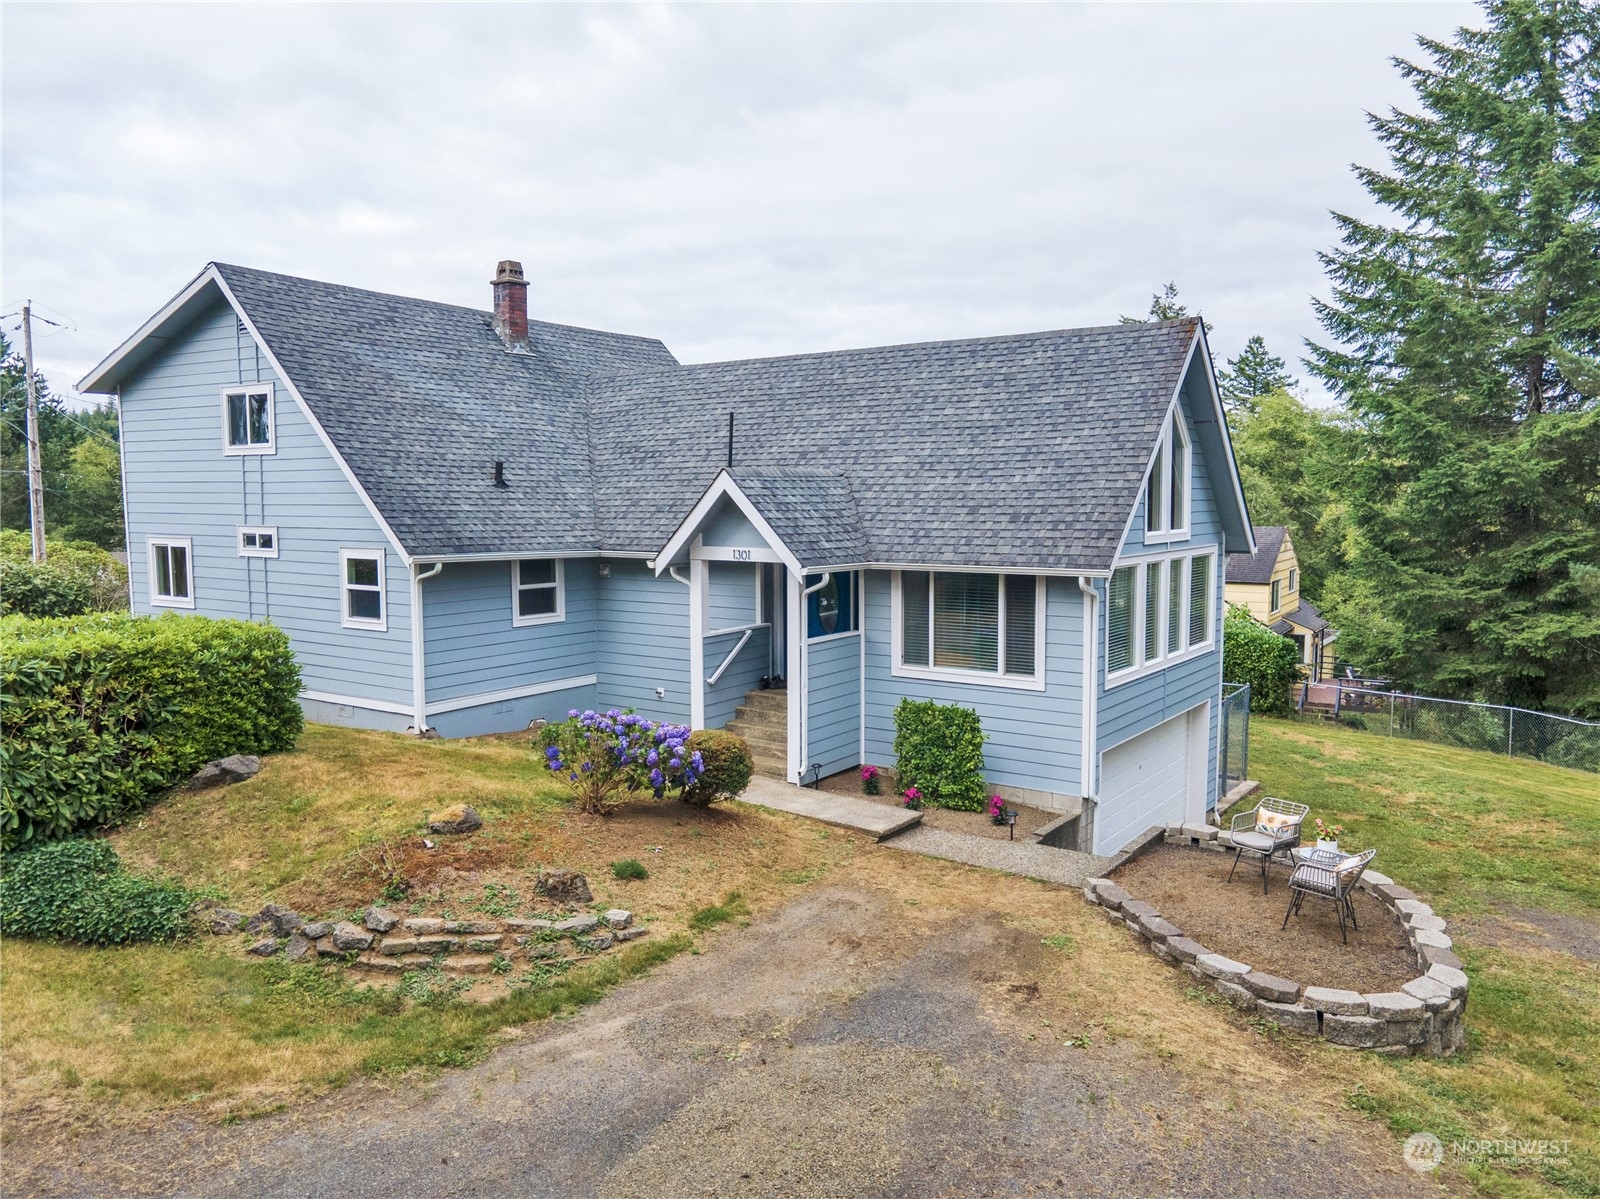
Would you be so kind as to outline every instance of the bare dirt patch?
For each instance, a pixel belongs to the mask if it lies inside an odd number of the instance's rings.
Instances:
[[[1043,826],[1059,818],[1061,814],[1017,804],[1007,804],[1008,808],[1018,813],[1014,833],[1007,826],[995,824],[985,812],[958,811],[928,806],[922,810],[922,824],[927,827],[998,840],[1023,840]],[[902,810],[904,806],[892,771],[886,769],[880,777],[881,791],[877,796],[863,793],[858,769],[852,769],[821,779],[819,789],[832,793],[846,795]]]
[[[1600,962],[1600,919],[1509,905],[1497,905],[1492,914],[1462,916],[1452,920],[1452,925],[1474,943],[1502,949],[1552,951],[1567,954],[1589,962]]]
[[[1392,991],[1419,974],[1402,926],[1389,910],[1362,892],[1354,898],[1359,929],[1350,931],[1348,946],[1341,941],[1337,916],[1331,902],[1307,898],[1299,914],[1280,930],[1289,898],[1286,867],[1273,866],[1267,895],[1262,895],[1258,864],[1242,860],[1231,884],[1227,879],[1234,855],[1164,844],[1128,863],[1116,874],[1116,881],[1136,897],[1150,903],[1187,935],[1214,951],[1262,970],[1307,985],[1375,992]]]

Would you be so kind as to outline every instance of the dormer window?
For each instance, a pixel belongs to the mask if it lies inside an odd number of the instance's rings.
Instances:
[[[1191,481],[1191,447],[1181,411],[1175,408],[1160,438],[1148,480],[1145,499],[1145,528],[1147,541],[1164,541],[1188,537]]]
[[[270,454],[274,452],[274,418],[273,387],[269,384],[223,389],[222,398],[222,416],[225,453],[229,455]]]

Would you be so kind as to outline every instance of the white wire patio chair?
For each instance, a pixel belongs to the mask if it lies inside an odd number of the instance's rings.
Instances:
[[[1290,899],[1281,928],[1286,928],[1289,917],[1298,913],[1305,897],[1310,895],[1334,901],[1339,918],[1342,942],[1348,944],[1347,926],[1359,930],[1351,896],[1364,871],[1376,855],[1376,848],[1327,864],[1303,862],[1295,866],[1289,881]]]

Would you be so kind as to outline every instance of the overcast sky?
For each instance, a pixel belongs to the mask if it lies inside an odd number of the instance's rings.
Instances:
[[[1315,253],[1335,240],[1327,210],[1370,211],[1347,164],[1384,162],[1362,114],[1411,99],[1388,59],[1479,19],[1469,4],[938,7],[88,6],[3,6],[2,313],[29,299],[72,331],[39,328],[35,351],[54,388],[63,392],[212,259],[485,308],[497,259],[523,260],[536,317],[662,337],[684,362],[1106,323],[1147,310],[1150,294],[1168,279],[1211,323],[1219,360],[1257,332],[1298,371],[1302,339],[1317,333],[1308,298],[1326,291]]]

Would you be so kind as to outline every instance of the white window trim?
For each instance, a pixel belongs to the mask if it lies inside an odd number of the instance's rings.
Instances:
[[[270,559],[279,558],[279,547],[278,530],[276,526],[252,526],[240,525],[236,530],[237,550],[239,557],[252,557]],[[273,545],[270,550],[247,547],[244,540],[246,534],[266,534],[271,536]]]
[[[852,627],[849,631],[824,634],[813,637],[809,635],[809,597],[807,597],[807,606],[801,617],[807,635],[806,640],[808,644],[815,645],[839,639],[858,636],[861,630],[860,592],[862,572],[857,570],[841,570],[843,571],[810,572],[812,574],[827,574],[831,576],[850,574],[855,576],[851,591],[852,599]]]
[[[380,547],[366,548],[352,547],[340,549],[338,585],[338,598],[342,627],[370,631],[386,632],[388,611],[386,563],[385,550]],[[380,617],[376,620],[350,617],[346,593],[349,588],[347,563],[352,559],[374,559],[378,560],[378,591],[380,599]]]
[[[147,540],[147,557],[148,589],[151,606],[188,609],[195,609],[195,575],[192,537],[151,536]],[[160,596],[156,590],[155,550],[157,546],[168,547],[182,547],[186,550],[185,558],[188,577],[188,597]]]
[[[271,382],[260,383],[235,385],[222,388],[220,395],[221,439],[225,456],[275,455],[276,422],[275,387]],[[252,393],[266,392],[267,400],[267,423],[268,439],[265,443],[235,446],[229,443],[228,416],[228,400],[230,396]]]
[[[565,622],[565,610],[564,561],[560,558],[542,559],[554,562],[554,587],[556,599],[555,612],[528,616],[519,616],[519,598],[522,587],[520,583],[520,561],[537,559],[519,559],[511,560],[510,568],[512,626],[525,627]],[[550,584],[529,585],[528,590],[549,588]]]
[[[1192,445],[1180,407],[1175,405],[1164,427],[1145,480],[1143,499],[1146,509],[1146,528],[1143,539],[1146,544],[1156,545],[1188,540],[1191,536],[1194,471]],[[1168,476],[1163,482],[1163,506],[1162,521],[1166,520],[1169,514],[1165,509],[1170,505],[1173,438],[1174,432],[1183,457],[1184,480],[1181,527],[1148,529],[1148,511],[1151,475],[1159,463]]]
[[[1115,569],[1134,568],[1134,602],[1132,609],[1131,645],[1134,651],[1134,664],[1120,671],[1105,673],[1105,689],[1109,690],[1212,652],[1216,647],[1217,594],[1219,585],[1216,546],[1206,547],[1175,554],[1157,554],[1119,559],[1114,565]],[[1143,660],[1145,625],[1145,579],[1149,567],[1168,563],[1168,587],[1172,573],[1170,563],[1186,559],[1191,562],[1184,572],[1185,581],[1178,616],[1186,644],[1176,653],[1166,653],[1165,621],[1169,610],[1167,595],[1158,596],[1158,615],[1162,624],[1155,658]],[[1193,560],[1210,557],[1210,584],[1207,591],[1206,636],[1202,642],[1187,643]],[[1110,604],[1100,604],[1105,613],[1101,660],[1109,663],[1110,645]]]
[[[903,660],[903,626],[902,571],[894,570],[891,579],[891,628],[892,640],[891,675],[896,677],[1040,692],[1046,689],[1046,645],[1047,601],[1045,576],[1036,575],[1035,640],[1035,675],[1027,676],[945,667],[906,665]],[[1002,597],[999,607],[999,626],[1001,633],[1000,663],[1003,668],[1005,606]],[[1027,574],[1032,572],[995,570],[969,573],[988,573],[1002,577],[1008,573]],[[935,571],[915,573],[940,573]]]

